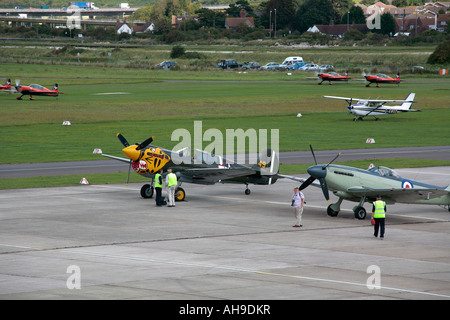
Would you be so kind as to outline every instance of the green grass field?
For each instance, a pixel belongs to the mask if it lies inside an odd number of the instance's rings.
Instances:
[[[92,154],[93,148],[101,148],[105,153],[121,155],[121,145],[115,136],[119,131],[132,143],[142,141],[151,135],[155,137],[155,143],[170,149],[179,142],[170,140],[172,132],[180,127],[193,132],[194,121],[202,121],[203,132],[210,128],[217,128],[225,135],[225,129],[279,129],[280,151],[307,150],[310,141],[316,149],[332,149],[448,145],[450,135],[450,79],[437,76],[421,77],[405,76],[406,81],[400,85],[384,85],[380,88],[366,88],[361,81],[318,86],[316,80],[306,80],[311,74],[295,72],[288,76],[286,72],[254,72],[244,73],[216,70],[195,72],[186,70],[168,71],[121,68],[88,67],[84,66],[0,64],[2,75],[10,77],[13,83],[19,78],[22,85],[37,83],[49,87],[58,82],[60,90],[67,93],[56,99],[49,97],[35,97],[36,101],[14,99],[18,94],[1,93],[0,98],[0,132],[3,138],[0,164],[12,163],[87,160],[103,158]],[[415,92],[417,102],[414,106],[422,112],[400,114],[384,117],[382,121],[366,120],[353,123],[353,117],[347,113],[345,101],[326,99],[323,95],[331,95],[368,98],[402,99],[410,92]],[[375,139],[376,144],[369,145],[364,142],[370,137]],[[71,121],[72,126],[61,126],[64,120]],[[295,117],[299,113],[303,114],[301,118]],[[350,75],[360,79],[360,75]]]

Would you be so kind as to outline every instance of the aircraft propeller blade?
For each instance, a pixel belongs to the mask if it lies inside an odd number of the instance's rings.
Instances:
[[[136,149],[136,150],[140,150],[146,147],[153,141],[154,137],[151,137],[149,138],[143,142],[139,144],[138,145]]]
[[[338,155],[325,166],[323,168],[325,169],[326,168],[338,158],[341,154],[342,153],[338,153]]]
[[[302,183],[302,184],[299,188],[299,190],[302,190],[309,186],[315,179],[314,177],[310,176],[306,181]]]
[[[302,190],[309,186],[311,183],[317,179],[320,181],[320,185],[324,196],[327,201],[329,201],[329,193],[327,185],[325,178],[327,174],[327,167],[337,159],[342,153],[338,153],[328,164],[324,165],[318,165],[311,143],[310,144],[310,148],[316,165],[308,168],[307,170],[310,176],[299,188],[299,190]]]
[[[121,143],[126,147],[130,146],[129,145],[128,141],[124,138],[122,134],[118,133],[117,136]]]
[[[320,182],[322,191],[326,200],[329,201],[329,195],[327,186],[326,182],[324,178],[320,178],[319,180]]]
[[[310,148],[311,151],[316,165],[318,164],[313,150],[311,143],[309,144]]]

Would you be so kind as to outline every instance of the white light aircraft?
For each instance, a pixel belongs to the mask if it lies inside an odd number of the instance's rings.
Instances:
[[[415,93],[411,93],[403,100],[395,100],[361,99],[344,97],[332,96],[323,96],[326,98],[338,99],[342,100],[346,100],[348,104],[347,111],[355,116],[354,121],[361,120],[365,117],[369,116],[373,116],[376,120],[380,120],[376,116],[385,115],[389,115],[403,112],[418,111],[422,110],[411,109],[412,104],[417,101],[414,101]],[[385,104],[395,104],[401,103],[401,105],[390,106]],[[356,104],[352,103],[356,100]]]

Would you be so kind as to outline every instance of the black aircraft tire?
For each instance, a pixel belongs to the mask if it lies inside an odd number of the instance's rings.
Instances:
[[[147,184],[143,185],[140,191],[141,197],[146,198],[152,198],[154,191],[150,184]]]
[[[184,201],[185,199],[185,190],[183,188],[179,187],[175,190],[175,200],[176,202],[180,201]]]
[[[327,214],[332,217],[336,217],[338,215],[339,211],[334,211],[331,207],[331,206],[330,204],[327,208]]]
[[[359,206],[355,208],[354,211],[355,218],[359,219],[360,220],[364,220],[366,216],[366,211],[364,207],[361,207]]]

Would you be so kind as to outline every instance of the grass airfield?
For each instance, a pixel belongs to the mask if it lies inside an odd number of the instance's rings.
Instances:
[[[210,128],[217,128],[225,135],[226,129],[268,129],[270,142],[270,129],[279,129],[280,151],[307,150],[310,142],[317,149],[337,149],[447,145],[450,134],[448,123],[450,116],[450,78],[439,76],[402,76],[407,81],[397,85],[386,84],[377,89],[374,84],[366,88],[363,81],[337,82],[330,86],[325,82],[319,86],[316,80],[307,79],[315,74],[299,72],[275,72],[253,71],[247,72],[214,70],[193,72],[186,70],[153,70],[78,66],[2,64],[3,73],[11,78],[13,85],[18,78],[22,85],[37,83],[50,88],[56,81],[64,94],[57,98],[36,96],[36,101],[30,101],[27,96],[21,101],[15,100],[17,94],[1,93],[0,98],[0,131],[3,137],[0,164],[14,163],[90,160],[100,156],[91,154],[94,148],[101,148],[103,152],[121,156],[121,145],[115,136],[119,131],[132,143],[141,141],[150,136],[155,136],[155,144],[171,149],[179,142],[170,140],[173,130],[181,128],[188,129],[193,135],[194,121],[202,121],[203,132]],[[372,118],[354,122],[353,116],[347,113],[345,101],[326,99],[323,95],[332,95],[358,98],[403,99],[409,92],[416,92],[416,102],[413,107],[423,111],[386,116],[377,121]],[[366,144],[366,138],[375,138],[376,144]],[[62,126],[63,121],[70,121],[72,126]],[[349,74],[353,78],[362,79],[361,75]],[[204,142],[203,148],[210,143]],[[431,162],[423,165],[435,165]]]

